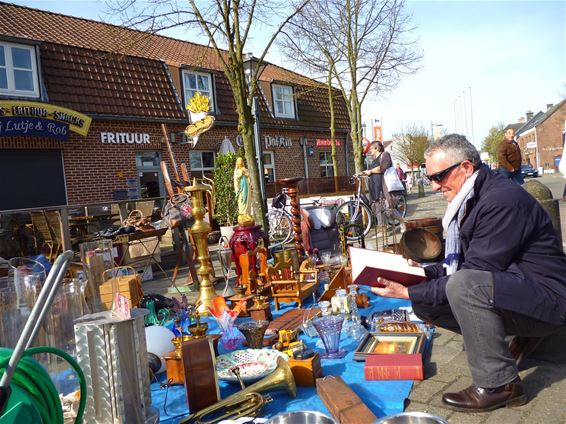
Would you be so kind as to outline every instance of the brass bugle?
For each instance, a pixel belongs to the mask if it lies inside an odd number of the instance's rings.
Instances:
[[[290,368],[286,360],[280,357],[277,361],[276,369],[272,373],[261,380],[230,396],[210,406],[188,416],[181,420],[179,424],[213,424],[226,419],[235,419],[241,416],[256,416],[266,402],[264,398],[260,393],[273,391],[284,390],[292,397],[296,397],[296,384]],[[208,415],[212,416],[207,420]]]

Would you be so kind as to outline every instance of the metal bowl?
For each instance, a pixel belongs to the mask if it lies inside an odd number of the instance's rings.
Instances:
[[[337,421],[330,417],[319,412],[313,411],[294,411],[290,412],[279,414],[268,420],[265,424],[339,424]]]
[[[449,424],[448,421],[440,417],[421,412],[404,412],[402,413],[396,414],[383,417],[374,422],[374,424]]]
[[[429,231],[422,228],[413,228],[415,229],[405,231],[402,236],[400,244],[401,244],[401,248],[406,257],[420,262],[433,260],[435,258],[442,252],[442,242],[436,235]]]

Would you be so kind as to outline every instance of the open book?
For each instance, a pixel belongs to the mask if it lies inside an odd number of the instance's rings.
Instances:
[[[382,286],[377,283],[377,278],[382,277],[402,284],[406,286],[417,284],[426,279],[424,269],[416,266],[410,266],[407,260],[401,255],[352,247],[349,247],[350,260],[352,271],[352,283],[361,285],[376,286]]]

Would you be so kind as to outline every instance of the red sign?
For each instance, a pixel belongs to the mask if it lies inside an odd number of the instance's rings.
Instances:
[[[382,127],[380,126],[374,126],[373,129],[373,140],[382,141]]]
[[[331,140],[329,139],[316,139],[316,145],[317,147],[324,146],[331,146]],[[335,140],[336,147],[341,145],[340,140]]]

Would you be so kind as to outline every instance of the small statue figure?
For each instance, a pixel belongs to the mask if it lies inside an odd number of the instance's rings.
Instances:
[[[233,177],[234,189],[237,197],[238,207],[238,224],[244,227],[254,225],[253,219],[251,215],[252,208],[251,207],[251,187],[249,174],[244,164],[243,158],[239,157],[237,159]]]

